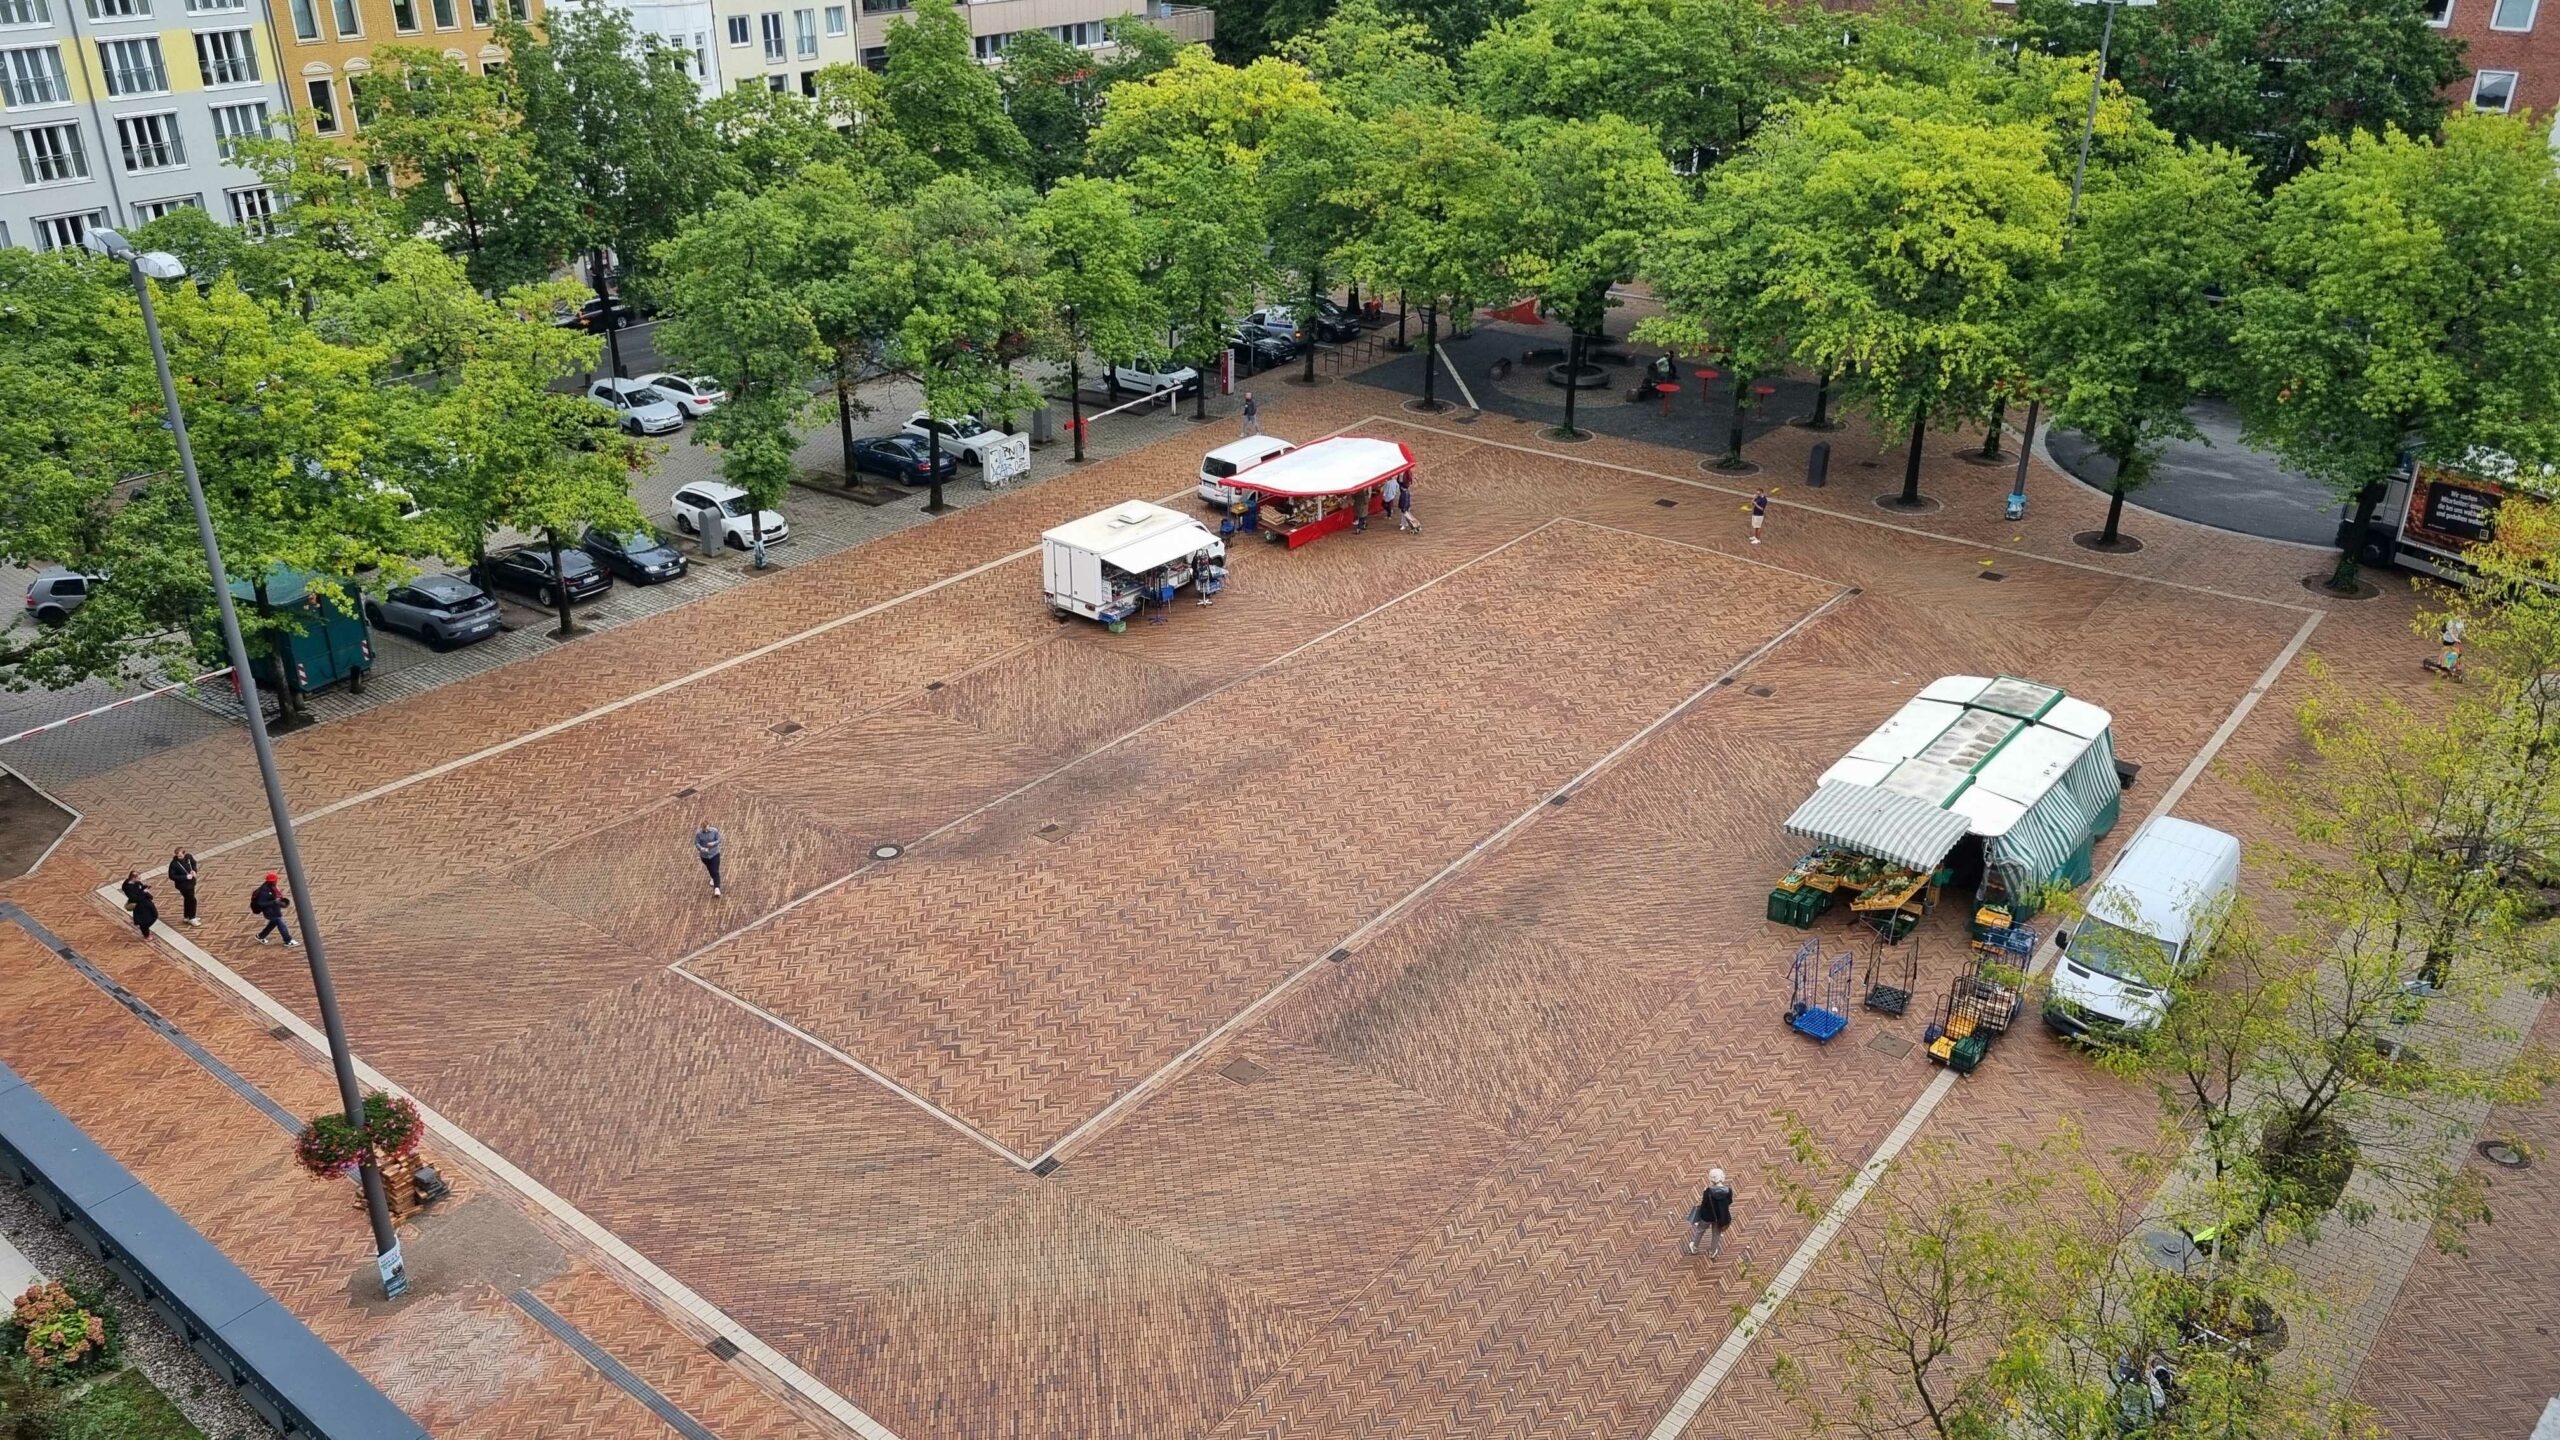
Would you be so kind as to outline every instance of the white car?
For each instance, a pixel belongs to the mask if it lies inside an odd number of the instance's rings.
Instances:
[[[1149,393],[1171,390],[1186,394],[1200,383],[1200,373],[1192,367],[1159,360],[1140,358],[1127,364],[1109,366],[1109,380],[1120,388]]]
[[[612,410],[619,415],[622,429],[634,435],[664,434],[679,429],[684,422],[684,413],[664,395],[641,381],[629,379],[601,379],[592,384],[587,394],[591,400]]]
[[[983,470],[986,484],[995,486],[1029,469],[1029,436],[993,429],[971,416],[937,420],[921,409],[912,414],[902,433],[927,441],[939,434],[939,449]]]
[[[1224,511],[1241,498],[1241,494],[1222,483],[1228,478],[1296,448],[1293,443],[1271,435],[1254,435],[1230,442],[1207,452],[1200,467],[1198,494],[1203,503]]]
[[[639,377],[639,383],[657,391],[672,403],[689,419],[699,419],[728,398],[727,390],[717,380],[703,376],[688,377],[665,372],[656,372]]]
[[[758,520],[744,490],[725,483],[706,481],[687,484],[674,492],[670,502],[677,529],[688,535],[712,534],[721,543],[741,550],[753,548]],[[764,543],[770,545],[788,538],[788,523],[780,512],[766,508],[760,515]]]

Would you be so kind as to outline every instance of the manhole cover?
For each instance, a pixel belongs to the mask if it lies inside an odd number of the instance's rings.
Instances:
[[[1659,498],[1653,503],[1657,506],[1663,508],[1675,508],[1678,503],[1676,500],[1665,498]]]
[[[768,733],[777,736],[786,736],[797,732],[804,728],[801,723],[794,721],[783,721],[769,727]]]
[[[1880,1033],[1868,1042],[1869,1048],[1896,1058],[1908,1055],[1914,1047],[1913,1042],[1902,1036]]]
[[[1983,570],[1978,572],[1978,579],[1996,582],[2005,580],[2005,573],[1995,570]]]
[[[871,853],[875,860],[892,860],[902,855],[903,851],[902,847],[895,844],[883,844],[874,847]]]
[[[1054,843],[1064,835],[1064,827],[1056,822],[1051,822],[1040,827],[1034,832],[1037,837]]]
[[[2475,1147],[2481,1156],[2502,1167],[2520,1169],[2530,1167],[2533,1158],[2520,1142],[2509,1140],[2490,1140],[2481,1142]]]
[[[1747,688],[1747,694],[1755,697],[1764,698],[1772,697],[1775,693],[1773,687],[1762,685],[1755,685]]]
[[[1270,1072],[1247,1059],[1238,1059],[1220,1068],[1218,1073],[1233,1082],[1243,1085],[1257,1084],[1270,1078]]]
[[[2200,1256],[2194,1243],[2184,1235],[2171,1230],[2154,1229],[2144,1231],[2140,1237],[2140,1244],[2146,1256],[2158,1267],[2183,1274]]]

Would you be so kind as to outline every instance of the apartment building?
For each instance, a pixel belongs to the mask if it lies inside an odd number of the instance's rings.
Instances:
[[[293,110],[307,113],[315,131],[332,135],[350,134],[357,123],[352,108],[352,81],[371,68],[375,51],[388,45],[436,50],[478,72],[503,65],[505,57],[494,32],[501,19],[535,20],[541,12],[533,0],[256,0],[264,6],[282,63],[287,100]]]
[[[885,64],[888,29],[910,8],[908,0],[708,0],[717,13],[715,73],[719,90],[755,84],[814,93],[816,71],[834,63],[857,63],[876,69]],[[1139,16],[1191,40],[1206,41],[1214,35],[1214,12],[1206,7],[1168,4],[1161,0],[986,0],[964,5],[981,61],[996,62],[1016,34],[1035,29],[1046,30],[1070,45],[1099,50],[1107,45],[1105,22],[1123,16]]]
[[[2528,110],[2546,119],[2560,102],[2560,0],[2551,0],[2552,17],[2539,15],[2545,0],[2423,0],[2429,21],[2465,41],[2470,75],[2453,89],[2456,100],[2478,109],[2504,113]]]
[[[93,226],[131,226],[190,205],[237,224],[259,225],[273,212],[273,198],[253,173],[232,162],[237,139],[259,133],[286,108],[278,53],[262,7],[256,0],[0,0],[0,117],[10,130],[11,162],[0,169],[0,244],[44,250],[80,244]]]

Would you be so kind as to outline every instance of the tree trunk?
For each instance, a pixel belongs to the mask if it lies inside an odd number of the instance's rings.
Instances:
[[[2005,415],[2005,396],[1994,401],[1984,442],[1979,454],[1981,459],[1988,461],[2000,459]]]
[[[765,567],[766,559],[761,523],[762,505],[750,494],[751,545],[754,567],[760,569]]]
[[[555,634],[556,638],[567,639],[574,633],[571,604],[563,561],[563,550],[556,530],[546,528],[544,532],[553,579],[552,590],[559,624]]]
[[[856,483],[856,473],[851,407],[851,391],[848,359],[840,359],[836,384],[836,389],[839,406],[839,424],[843,483],[849,488]]]
[[[1206,394],[1214,362],[1204,357],[1201,363],[1195,367],[1196,377],[1194,421],[1205,421],[1207,417],[1205,408]]]
[[[1082,463],[1086,458],[1084,444],[1085,438],[1081,415],[1080,392],[1080,353],[1071,354],[1069,364],[1072,461]]]
[[[1738,368],[1731,371],[1732,393],[1730,406],[1727,453],[1721,464],[1727,469],[1738,470],[1744,467],[1743,450],[1744,446],[1746,378]]]
[[[1301,377],[1302,383],[1312,386],[1316,381],[1316,352],[1318,329],[1321,313],[1316,302],[1322,297],[1323,291],[1320,275],[1311,270],[1309,278],[1309,301],[1302,330],[1305,349],[1303,369]]]
[[[1438,366],[1436,316],[1436,304],[1425,304],[1426,333],[1423,348],[1425,371],[1422,401],[1426,412],[1434,411],[1436,406],[1436,374]]]
[[[1923,411],[1914,416],[1909,452],[1907,456],[1903,488],[1898,503],[1905,508],[1918,508],[1922,501],[1920,490],[1920,475],[1922,451],[1926,430],[1927,413]]]
[[[2365,547],[2370,535],[2372,518],[2384,493],[2385,485],[2380,481],[2364,486],[2357,496],[2357,509],[2347,531],[2344,544],[2329,582],[2329,588],[2340,593],[2354,594],[2360,581],[2360,553]]]
[[[1818,430],[1826,429],[1829,423],[1827,414],[1831,373],[1827,369],[1818,375],[1817,391],[1813,413],[1804,423],[1807,428]]]
[[[1579,435],[1576,424],[1579,369],[1584,347],[1584,339],[1578,326],[1569,325],[1566,367],[1567,371],[1564,430],[1568,439]]]
[[[939,430],[928,422],[928,472],[930,489],[929,500],[924,513],[938,515],[946,512],[940,466]],[[935,418],[928,406],[928,419]]]
[[[2118,482],[2112,487],[2109,507],[2099,543],[2100,548],[2113,547],[2120,539],[2120,520],[2125,504],[2126,490],[2122,482],[2120,466]]]
[[[1406,326],[1407,305],[1404,293],[1400,291],[1398,297],[1397,335],[1396,346],[1400,351],[1406,349],[1408,344]]]

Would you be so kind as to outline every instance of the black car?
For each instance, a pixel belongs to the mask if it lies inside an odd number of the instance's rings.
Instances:
[[[1287,364],[1301,353],[1293,343],[1277,337],[1240,330],[1231,340],[1230,344],[1239,374],[1249,375]]]
[[[626,532],[589,528],[581,540],[580,549],[609,571],[637,584],[659,583],[681,577],[688,572],[689,560],[645,526]]]
[[[1355,311],[1328,296],[1313,302],[1314,318],[1310,327],[1316,336],[1323,341],[1338,343],[1359,338],[1363,328]]]
[[[519,547],[490,558],[485,577],[488,584],[530,596],[543,607],[555,605],[561,580],[554,575],[548,546],[538,544]],[[607,591],[613,582],[610,574],[582,549],[563,549],[560,560],[568,598],[573,602],[589,600]]]
[[[587,299],[574,310],[564,309],[555,315],[554,325],[599,333],[606,330],[624,328],[634,323],[639,317],[633,306],[618,297],[608,300],[599,297]]]
[[[927,440],[906,433],[857,439],[853,447],[853,464],[857,472],[879,474],[903,484],[920,485],[930,483],[933,474]],[[953,450],[945,449],[940,454],[940,476],[947,484],[956,474],[958,462]]]

